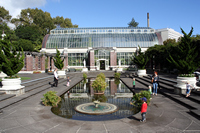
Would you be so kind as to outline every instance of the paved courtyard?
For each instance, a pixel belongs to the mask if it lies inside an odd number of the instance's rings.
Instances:
[[[184,132],[191,133],[196,133],[200,132],[200,123],[199,119],[191,115],[188,108],[168,98],[161,94],[156,95],[158,96],[153,96],[151,102],[147,112],[147,123],[140,123],[139,121],[141,117],[140,113],[134,115],[127,118],[120,119],[116,120],[106,121],[94,121],[96,122],[88,121],[82,121],[67,119],[57,116],[51,112],[51,107],[46,107],[41,104],[41,99],[46,91],[52,90],[57,91],[59,95],[66,91],[68,89],[61,82],[57,88],[53,87],[53,88],[50,87],[46,90],[29,97],[21,101],[2,109],[3,113],[0,116],[0,133],[152,133],[156,132],[161,133],[180,133]],[[82,73],[78,74],[74,74],[70,75],[72,80],[71,85],[75,84],[82,79]],[[122,80],[126,81],[131,83],[132,79],[128,77]],[[44,74],[43,77],[48,76]],[[93,74],[89,75],[92,76]],[[34,78],[37,79],[37,77]]]

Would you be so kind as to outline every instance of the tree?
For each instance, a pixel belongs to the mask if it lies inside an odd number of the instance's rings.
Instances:
[[[132,60],[137,66],[139,69],[145,69],[145,67],[149,59],[148,56],[144,55],[146,54],[141,52],[141,48],[139,46],[139,50],[135,52],[133,57]]]
[[[30,44],[31,41],[31,45],[26,44],[28,45],[27,46],[19,44],[20,45],[21,45],[25,52],[26,51],[27,51],[28,46],[32,46],[30,48],[31,51],[39,51],[39,49],[41,49],[42,40],[44,36],[42,34],[41,28],[36,25],[22,25],[18,26],[15,30],[16,35],[19,39],[23,39],[23,41],[21,40],[18,41],[22,42],[20,41],[25,42],[24,40],[28,40],[26,41]],[[33,50],[32,48],[33,45]]]
[[[22,25],[26,26],[29,25],[35,25],[41,28],[40,29],[42,32],[43,37],[44,35],[49,34],[49,33],[51,29],[55,28],[53,21],[53,19],[51,17],[50,13],[46,12],[44,12],[40,9],[37,8],[33,9],[27,8],[29,9],[25,9],[21,11],[19,18],[14,18],[10,21],[13,23],[17,26]]]
[[[56,55],[53,60],[55,65],[58,69],[62,70],[62,69],[64,66],[63,61],[64,63],[64,59],[61,59],[60,52],[58,49],[56,49],[57,51]]]
[[[71,19],[67,18],[64,19],[63,17],[56,16],[58,17],[54,18],[53,17],[54,25],[59,26],[63,28],[76,28],[79,26],[77,25],[73,25],[71,21]]]
[[[5,40],[0,40],[0,48],[1,48],[0,52],[0,56],[1,62],[0,67],[4,73],[5,73],[10,77],[11,77],[16,74],[23,68],[24,64],[24,57],[23,48],[22,51],[17,53],[15,48],[11,43],[9,39],[9,35],[8,35],[3,39]]]
[[[165,45],[171,44],[175,44],[176,42],[176,40],[174,39],[168,39],[164,41],[163,44],[163,45],[167,46]]]
[[[34,50],[34,44],[29,40],[24,39],[20,39],[17,41],[13,42],[14,47],[15,46],[17,51],[20,51],[21,49],[21,48],[25,51],[29,51],[33,52]]]
[[[6,22],[10,21],[11,17],[11,15],[9,15],[9,11],[8,11],[2,6],[0,6],[0,24],[4,22]]]
[[[185,36],[181,38],[181,42],[180,43],[177,47],[178,49],[176,53],[169,53],[169,56],[168,61],[173,64],[174,64],[181,74],[191,74],[199,67],[200,63],[200,62],[197,57],[198,57],[198,53],[197,48],[195,44],[192,40],[191,36],[193,31],[193,26],[188,34],[187,34],[184,32],[182,28],[181,29],[181,30],[184,35]],[[175,56],[173,55],[172,57],[172,54],[175,54]]]
[[[131,22],[128,23],[129,26],[127,27],[136,27],[140,24],[137,22],[136,23],[133,17],[131,21]]]

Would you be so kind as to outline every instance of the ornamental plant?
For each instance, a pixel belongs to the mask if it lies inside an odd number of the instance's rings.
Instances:
[[[58,92],[53,91],[49,91],[43,95],[44,97],[45,98],[41,98],[42,102],[45,106],[49,106],[56,107],[61,100],[61,98],[55,94]]]
[[[63,61],[64,63],[64,59],[65,58],[61,59],[60,52],[56,47],[57,52],[56,55],[53,60],[55,65],[58,69],[62,70],[63,66],[64,68],[64,64]]]
[[[104,73],[101,73],[96,76],[102,78],[102,80],[106,81],[105,80],[105,76]]]
[[[86,80],[87,78],[87,74],[85,73],[83,73],[83,79]]]
[[[181,41],[179,45],[177,47],[177,52],[175,53],[169,53],[169,56],[168,61],[173,64],[174,64],[181,74],[187,74],[186,75],[187,77],[189,73],[190,74],[191,74],[200,66],[200,62],[198,58],[198,52],[197,47],[194,41],[193,42],[191,36],[193,31],[193,27],[192,27],[188,35],[183,31],[182,27],[181,30],[184,35],[181,39]]]
[[[105,91],[105,90],[107,86],[105,79],[105,75],[102,73],[101,72],[98,76],[97,74],[97,78],[95,80],[94,82],[93,80],[92,87],[94,90],[94,91],[99,92]]]
[[[11,78],[16,74],[23,68],[24,64],[24,60],[25,56],[24,55],[22,47],[20,52],[19,50],[17,54],[16,48],[11,44],[11,43],[9,39],[9,35],[8,37],[5,37],[4,40],[0,40],[0,61],[1,59],[0,65],[0,69]]]
[[[141,98],[146,97],[147,98],[147,102],[145,102],[149,105],[150,104],[150,100],[151,96],[149,91],[142,91],[140,92],[135,94],[131,100],[130,103],[131,104],[137,107],[141,107],[142,103],[142,102]]]
[[[115,79],[119,79],[121,75],[121,73],[115,73],[114,76]]]
[[[146,57],[146,54],[141,52],[141,48],[139,46],[139,50],[135,52],[132,58],[132,61],[137,65],[138,69],[145,69],[145,67],[149,59],[147,55]]]

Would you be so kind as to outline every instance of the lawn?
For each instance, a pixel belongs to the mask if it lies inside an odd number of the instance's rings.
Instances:
[[[28,77],[21,77],[20,76],[21,80],[28,80],[32,78]]]

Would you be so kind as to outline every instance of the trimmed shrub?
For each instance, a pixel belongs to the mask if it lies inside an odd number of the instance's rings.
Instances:
[[[41,98],[42,102],[45,106],[49,106],[56,107],[57,105],[61,100],[61,98],[55,94],[58,92],[53,91],[49,91],[43,95],[44,97],[45,98]]]
[[[142,104],[142,100],[140,98],[146,97],[147,99],[147,103],[149,106],[151,96],[149,91],[141,91],[140,93],[136,93],[131,100],[130,104],[131,104],[137,107],[141,107]]]

